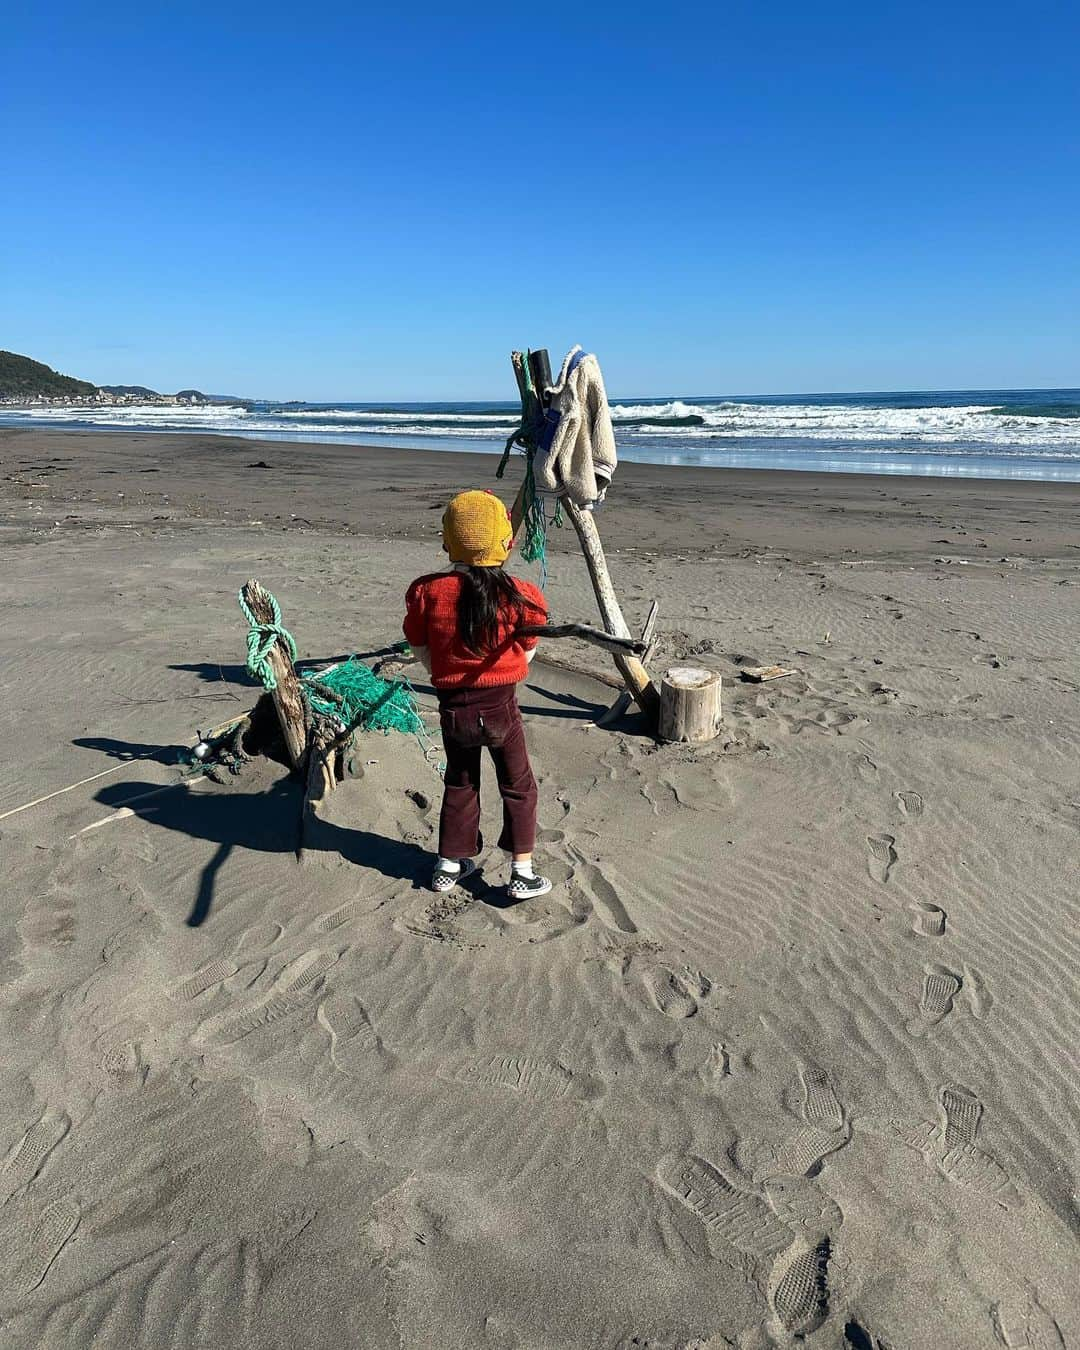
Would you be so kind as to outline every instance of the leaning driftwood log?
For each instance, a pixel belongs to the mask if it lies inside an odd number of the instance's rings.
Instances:
[[[581,509],[567,497],[562,497],[563,506],[578,535],[606,631],[613,636],[630,640],[630,632],[617,600],[592,512]],[[616,650],[614,659],[628,690],[650,722],[655,724],[659,709],[659,695],[639,657]]]
[[[289,759],[294,768],[300,768],[304,761],[307,743],[304,707],[299,683],[287,645],[279,637],[267,657],[277,685],[271,692],[278,715]],[[273,622],[273,611],[268,594],[257,580],[249,579],[243,587],[242,593],[245,603],[258,622],[268,624]]]

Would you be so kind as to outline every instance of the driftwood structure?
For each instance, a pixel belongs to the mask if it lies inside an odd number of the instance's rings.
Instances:
[[[270,694],[289,762],[304,778],[305,786],[299,825],[298,857],[303,859],[305,842],[319,805],[346,775],[348,755],[357,727],[349,725],[344,707],[340,718],[312,707],[310,698],[305,700],[288,641],[279,635],[264,655],[275,682]],[[636,661],[647,645],[646,639],[614,634],[583,623],[526,626],[519,630],[522,635],[543,635],[548,638],[575,637],[614,653],[617,660]],[[195,753],[197,760],[224,749],[226,739],[236,755],[241,755],[240,740],[251,722],[251,715],[235,718],[201,738]],[[254,619],[274,631],[275,618],[280,619],[271,596],[257,580],[249,579],[241,590],[243,600]],[[319,679],[338,667],[334,664],[305,676],[305,686],[325,704],[341,704],[341,696]]]
[[[633,639],[616,596],[593,513],[582,509],[565,495],[560,499],[562,508],[574,527],[584,556],[605,632],[611,637],[622,640],[619,646],[609,646],[627,691],[640,708],[650,725],[656,726],[659,713],[659,695],[640,657],[648,650],[658,607],[655,601],[638,643]],[[553,381],[548,353],[544,348],[527,353],[517,351],[510,355],[522,402],[522,428],[527,436],[543,422],[547,392]],[[519,491],[511,512],[512,525],[516,535],[527,507],[528,477]]]
[[[700,743],[715,739],[721,728],[722,709],[721,702],[722,679],[720,673],[703,668],[680,666],[668,670],[663,678],[660,695],[658,734],[662,741]]]

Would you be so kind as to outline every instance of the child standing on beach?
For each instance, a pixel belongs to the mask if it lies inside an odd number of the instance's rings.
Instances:
[[[532,859],[536,829],[537,788],[528,757],[516,686],[524,679],[539,639],[516,634],[519,627],[547,623],[547,608],[542,592],[529,582],[515,580],[503,569],[512,545],[512,525],[504,503],[488,491],[466,491],[452,499],[443,517],[443,547],[452,562],[451,570],[418,578],[408,589],[403,633],[431,676],[439,702],[446,763],[438,852],[431,889],[445,893],[476,870],[475,856],[481,852],[480,801],[481,750],[486,747],[491,755],[503,804],[503,828],[497,845],[511,857],[509,895],[516,900],[550,892],[551,881],[534,873]]]

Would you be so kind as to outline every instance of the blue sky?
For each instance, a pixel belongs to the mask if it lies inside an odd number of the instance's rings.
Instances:
[[[510,347],[547,344],[556,355],[577,340],[599,355],[616,395],[1080,385],[1080,103],[1076,75],[1080,20],[1073,4],[764,4],[559,7],[511,5],[378,5],[80,5],[60,3],[44,10],[24,4],[6,11],[0,130],[4,169],[0,218],[0,343],[85,378],[286,398],[367,400],[511,397]]]

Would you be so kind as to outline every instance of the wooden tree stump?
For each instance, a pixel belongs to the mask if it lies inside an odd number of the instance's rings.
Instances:
[[[303,765],[307,747],[303,701],[298,680],[287,645],[279,638],[269,653],[267,659],[276,681],[276,687],[271,693],[280,723],[288,755],[292,766],[298,769]],[[260,623],[273,622],[273,613],[267,593],[257,580],[251,579],[246,582],[242,590],[244,600],[251,612]]]
[[[668,670],[662,680],[658,728],[660,739],[669,742],[703,743],[713,739],[720,733],[722,716],[721,701],[722,678],[719,673],[701,668],[680,666]]]

